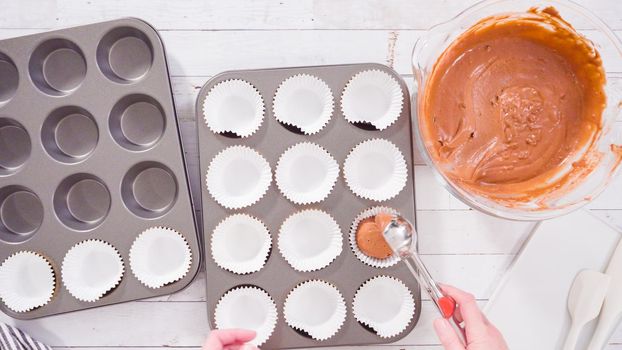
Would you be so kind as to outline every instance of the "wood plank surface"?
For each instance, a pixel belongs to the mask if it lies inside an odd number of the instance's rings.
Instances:
[[[423,0],[188,0],[182,1],[160,0],[0,0],[0,39],[30,34],[52,29],[130,16],[143,18],[159,29],[167,50],[177,111],[188,161],[192,190],[197,199],[203,176],[199,174],[196,135],[195,100],[200,87],[211,77],[222,70],[363,62],[377,62],[389,65],[404,77],[410,89],[414,91],[411,63],[411,48],[429,27],[450,18],[476,2],[472,0],[427,1]],[[533,223],[501,220],[470,209],[441,186],[420,155],[415,156],[415,182],[418,228],[420,235],[420,252],[436,279],[470,290],[483,306],[533,227]],[[59,350],[138,350],[199,349],[208,331],[205,301],[205,274],[201,273],[187,289],[173,295],[30,321],[17,321],[0,314],[0,321],[16,325]],[[396,344],[369,348],[392,350],[442,350],[430,323],[437,315],[427,296],[423,303],[421,320],[414,331]],[[588,205],[592,211],[622,230],[622,177],[618,176],[606,192]],[[573,23],[597,44],[612,78],[622,78],[622,55],[590,24],[579,19]],[[579,4],[588,7],[621,37],[622,33],[622,0],[580,0]],[[622,327],[614,335],[607,350],[622,350]],[[615,126],[622,140],[622,115]],[[362,349],[346,347],[342,350]]]

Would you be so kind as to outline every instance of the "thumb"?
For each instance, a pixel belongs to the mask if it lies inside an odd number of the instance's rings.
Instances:
[[[441,343],[446,350],[466,350],[462,343],[460,339],[451,326],[448,321],[442,318],[440,318],[435,320],[433,324],[436,333]]]

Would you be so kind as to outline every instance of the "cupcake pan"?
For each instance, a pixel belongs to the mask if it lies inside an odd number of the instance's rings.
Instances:
[[[0,41],[0,263],[18,251],[34,251],[48,258],[59,280],[57,293],[47,305],[24,313],[14,313],[0,302],[0,309],[12,317],[26,319],[172,293],[188,285],[199,268],[200,250],[191,200],[163,45],[156,31],[148,24],[138,19],[128,18]],[[129,269],[129,250],[135,238],[146,229],[155,226],[171,227],[183,234],[192,251],[192,267],[183,279],[158,289],[150,289],[140,283]],[[60,280],[63,257],[71,247],[87,239],[105,240],[119,251],[126,268],[123,278],[118,286],[95,302],[82,302],[70,295]]]
[[[405,157],[408,167],[408,178],[405,188],[396,196],[387,201],[375,202],[358,197],[347,187],[342,173],[327,198],[318,203],[307,205],[299,205],[291,202],[281,193],[273,180],[267,193],[256,203],[239,211],[227,209],[217,203],[210,195],[204,182],[202,182],[202,198],[207,278],[207,302],[210,325],[215,328],[214,313],[218,301],[228,290],[240,286],[256,286],[268,292],[277,305],[279,316],[274,334],[262,345],[262,349],[299,348],[389,343],[396,341],[409,333],[418,321],[421,308],[420,288],[404,264],[399,264],[386,268],[380,269],[369,266],[358,260],[350,248],[347,235],[352,221],[364,210],[374,206],[387,206],[395,209],[414,222],[415,216],[414,198],[413,159],[409,101],[407,88],[402,79],[391,68],[378,64],[353,64],[347,65],[234,71],[226,72],[214,77],[203,86],[197,101],[197,122],[201,175],[204,179],[211,160],[220,152],[233,145],[242,145],[250,147],[262,154],[274,170],[282,153],[290,147],[301,142],[312,142],[326,149],[335,159],[341,167],[349,152],[361,142],[375,138],[384,138],[397,145]],[[283,222],[290,216],[305,209],[320,209],[330,214],[338,223],[343,234],[343,250],[335,260],[325,268],[310,272],[298,272],[291,267],[276,248],[279,230]],[[393,276],[403,281],[412,292],[416,303],[415,314],[407,329],[396,337],[382,338],[359,324],[352,314],[352,300],[357,290],[364,282],[377,275]],[[212,230],[223,220],[234,213],[245,213],[257,218],[265,223],[272,236],[272,252],[264,267],[257,272],[244,275],[235,274],[220,267],[215,263],[210,251]],[[394,124],[383,130],[370,130],[369,126],[349,123],[342,114],[339,104],[341,94],[348,81],[358,72],[375,69],[385,72],[398,81],[402,90],[404,105],[399,118]],[[302,282],[315,279],[322,280],[335,285],[345,299],[347,310],[345,323],[334,336],[324,341],[318,341],[299,333],[287,325],[283,317],[283,304],[289,292]],[[202,112],[203,101],[210,90],[219,83],[230,79],[239,79],[249,82],[260,92],[266,104],[264,122],[253,135],[242,139],[212,132],[206,124]],[[333,114],[328,124],[316,134],[308,135],[280,123],[275,118],[272,105],[277,88],[288,78],[299,74],[308,74],[322,79],[331,89],[335,103]]]

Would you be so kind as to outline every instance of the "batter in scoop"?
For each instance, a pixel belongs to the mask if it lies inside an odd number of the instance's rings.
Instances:
[[[598,52],[551,8],[540,11],[534,10],[520,14],[501,15],[483,19],[460,36],[439,57],[425,86],[419,106],[420,129],[427,149],[435,162],[450,179],[473,191],[491,198],[513,201],[524,201],[554,191],[589,170],[590,162],[574,159],[590,147],[601,127],[601,115],[605,105],[604,83],[605,75]]]

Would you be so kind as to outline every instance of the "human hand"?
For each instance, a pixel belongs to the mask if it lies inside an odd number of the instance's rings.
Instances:
[[[228,329],[226,330],[212,330],[209,335],[203,347],[203,350],[259,350],[255,345],[245,344],[254,339],[256,335],[255,331],[240,329]]]
[[[454,299],[458,305],[455,312],[454,317],[458,323],[464,322],[466,334],[467,346],[463,345],[458,335],[446,319],[441,318],[434,321],[434,328],[443,346],[447,350],[509,350],[502,335],[495,326],[491,324],[480,310],[476,302],[474,297],[470,294],[451,286],[443,285],[440,287],[444,293]]]

